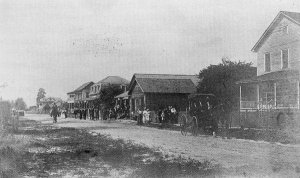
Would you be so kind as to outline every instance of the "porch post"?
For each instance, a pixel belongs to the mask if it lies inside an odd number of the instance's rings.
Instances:
[[[257,109],[259,109],[259,95],[260,97],[259,88],[259,84],[256,85],[257,89]]]
[[[298,94],[297,99],[298,109],[300,109],[300,97],[299,99],[300,95],[300,90],[299,86],[300,88],[299,84],[300,86],[299,81],[298,79],[297,84],[297,96]]]
[[[146,105],[146,95],[144,93],[144,107],[148,107]]]
[[[276,87],[277,85],[275,81],[274,83],[274,104],[276,109],[277,105],[277,95],[276,92],[277,94]]]
[[[240,92],[239,98],[240,102],[240,111],[242,108],[242,88],[241,84],[239,88]]]

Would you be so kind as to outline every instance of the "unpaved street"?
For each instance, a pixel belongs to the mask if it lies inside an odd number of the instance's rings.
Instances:
[[[93,132],[110,135],[114,138],[121,138],[127,140],[131,140],[139,144],[143,144],[149,147],[159,148],[162,152],[169,155],[189,157],[201,161],[207,160],[220,165],[228,170],[228,175],[242,175],[254,177],[260,176],[269,177],[298,177],[300,170],[300,145],[286,145],[275,143],[271,143],[238,139],[229,139],[215,138],[204,136],[192,137],[194,136],[183,136],[177,131],[164,130],[155,128],[143,127],[137,126],[133,121],[97,121],[81,120],[70,118],[67,119],[59,118],[58,123],[53,125],[60,127],[66,127],[83,128]],[[52,124],[51,118],[47,115],[27,115],[26,117],[30,119],[40,121],[44,124]]]

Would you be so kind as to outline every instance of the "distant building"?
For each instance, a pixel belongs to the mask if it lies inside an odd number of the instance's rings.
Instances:
[[[74,91],[67,93],[68,97],[67,99],[68,107],[69,112],[73,113],[74,112],[75,100],[75,91]]]
[[[106,86],[111,85],[120,86],[121,89],[125,92],[127,89],[129,82],[129,81],[125,79],[118,76],[109,76],[92,85],[90,89],[90,98],[96,98],[98,95],[101,89]]]
[[[197,75],[181,75],[159,74],[134,74],[131,80],[128,91],[130,107],[130,112],[135,113],[138,109],[142,109],[145,107],[150,110],[153,111],[170,106],[176,107],[180,111],[184,111],[187,105],[188,95],[196,92],[196,89],[199,81],[200,81]]]
[[[90,88],[94,83],[94,82],[90,81],[92,82],[87,82],[83,84],[79,87],[73,91],[68,93],[67,92],[68,97],[67,101],[69,105],[69,110],[72,114],[76,109],[83,109],[87,108],[87,99],[89,98]]]
[[[300,53],[300,13],[280,11],[278,14],[268,27],[252,49],[253,52],[257,53],[257,76],[247,80],[239,81],[240,89],[240,111],[243,113],[255,112],[259,115],[252,114],[257,118],[262,119],[261,117],[268,117],[277,118],[272,120],[273,125],[281,119],[289,115],[294,111],[298,111],[300,107],[299,97],[300,93],[299,87]]]
[[[49,113],[53,104],[54,103],[55,103],[59,106],[61,106],[63,102],[61,98],[53,97],[44,97],[46,98],[41,98],[39,102],[38,103],[38,108],[37,108],[39,113]]]

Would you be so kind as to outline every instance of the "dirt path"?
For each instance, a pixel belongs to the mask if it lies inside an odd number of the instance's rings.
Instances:
[[[143,144],[150,147],[158,148],[164,153],[169,155],[189,157],[201,161],[207,160],[220,165],[229,170],[228,174],[237,175],[244,175],[254,177],[260,176],[273,177],[299,177],[300,169],[300,145],[285,145],[273,143],[236,139],[229,139],[215,138],[203,136],[194,137],[192,136],[183,136],[177,131],[164,130],[152,128],[136,126],[132,121],[115,121],[111,122],[97,121],[97,122],[85,120],[71,119],[59,119],[58,123],[54,125],[61,127],[65,127],[84,128],[93,132],[110,135],[114,138],[120,138],[128,140],[132,140],[136,143]],[[49,116],[43,115],[28,115],[27,117],[31,119],[41,121],[45,124],[51,124],[52,122]]]

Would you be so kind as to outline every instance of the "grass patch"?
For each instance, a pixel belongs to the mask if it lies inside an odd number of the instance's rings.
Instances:
[[[279,142],[284,144],[293,143],[297,143],[294,137],[287,133],[286,131],[278,129],[267,130],[267,129],[262,130],[250,129],[230,129],[228,134],[230,138],[231,137],[241,139],[258,140],[270,142]]]
[[[85,130],[80,130],[72,128],[57,128],[49,126],[35,125],[35,129],[28,129],[28,123],[24,123],[24,127],[19,128],[19,134],[26,135],[34,138],[25,150],[20,155],[22,159],[26,164],[26,169],[21,169],[17,168],[22,176],[55,177],[66,176],[64,175],[88,177],[97,176],[126,177],[188,177],[211,176],[217,174],[220,170],[219,166],[213,165],[207,161],[201,162],[190,159],[185,159],[180,157],[176,158],[168,158],[158,151],[144,146],[135,144],[130,141],[126,141],[119,139],[113,139],[107,136],[98,134],[91,134]]]
[[[22,158],[23,150],[25,144],[22,140],[15,138],[15,136],[7,132],[2,130],[0,134],[0,176],[1,178],[5,178],[18,177],[19,173],[27,170],[26,165]]]

